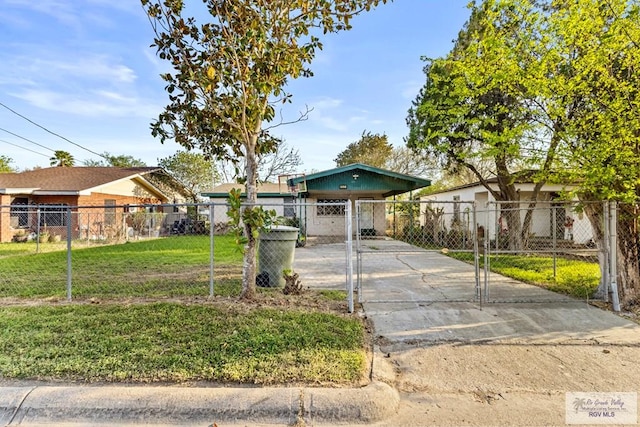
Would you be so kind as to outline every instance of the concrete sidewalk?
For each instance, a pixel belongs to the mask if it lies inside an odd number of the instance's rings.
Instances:
[[[32,384],[0,387],[0,425],[29,425],[44,424],[67,425],[75,424],[86,425],[173,425],[206,426],[214,424],[291,425],[300,417],[309,423],[332,424],[350,422],[372,423],[383,419],[396,412],[399,402],[398,392],[384,383],[375,382],[363,388],[328,389],[324,388],[257,388],[162,386],[71,385],[64,386]]]

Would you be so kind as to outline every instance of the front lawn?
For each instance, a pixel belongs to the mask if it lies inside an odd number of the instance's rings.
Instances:
[[[549,256],[500,254],[490,256],[490,271],[527,283],[543,287],[552,291],[584,299],[590,297],[597,289],[600,279],[600,269],[597,263],[579,260],[560,258],[556,258],[556,273],[554,278],[553,267],[553,258]],[[473,262],[473,254],[452,251],[447,254],[454,258],[467,262]],[[484,257],[480,258],[481,267],[484,267]]]
[[[121,244],[86,247],[82,245],[74,246],[71,253],[72,289],[73,298],[156,297],[190,296],[209,296],[210,250],[209,236],[188,236],[190,235],[130,242]],[[0,296],[26,298],[65,298],[67,286],[67,257],[66,246],[46,243],[41,247],[57,248],[57,251],[35,253],[35,243],[5,243],[0,246],[1,261],[0,266]],[[232,236],[216,236],[214,242],[214,274],[216,295],[228,295],[240,287],[242,255]]]
[[[223,302],[194,304],[158,303],[126,305],[106,304],[74,304],[58,306],[0,307],[0,379],[23,379],[124,382],[195,381],[272,384],[357,384],[365,378],[366,358],[363,323],[357,318],[323,312],[313,308],[304,309],[304,296],[298,301],[280,302],[267,307],[243,304],[234,299]]]

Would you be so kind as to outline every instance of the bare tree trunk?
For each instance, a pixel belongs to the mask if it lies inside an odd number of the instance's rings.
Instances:
[[[604,217],[603,204],[596,202],[591,203],[586,202],[583,209],[590,223],[593,233],[593,240],[598,250],[598,259],[601,275],[600,283],[594,295],[595,298],[605,298],[607,290],[606,283],[606,275],[608,274],[606,260],[607,255],[605,249],[606,248],[604,232]]]
[[[254,236],[253,226],[246,220],[244,223],[244,231],[247,238],[247,242],[244,247],[243,262],[242,284],[241,299],[250,300],[254,299],[256,294],[256,271],[257,267],[256,262],[257,240]],[[246,184],[246,202],[245,211],[254,209],[257,199],[257,163],[256,152],[257,133],[253,139],[246,144],[245,162]]]

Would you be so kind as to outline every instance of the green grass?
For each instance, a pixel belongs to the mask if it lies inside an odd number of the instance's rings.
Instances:
[[[79,246],[72,249],[72,292],[74,297],[120,297],[143,296],[148,297],[209,295],[209,265],[210,249],[209,236],[177,236],[173,237],[120,244],[87,247]],[[27,298],[32,297],[54,297],[63,298],[66,294],[67,270],[67,259],[66,246],[58,244],[41,244],[48,252],[35,253],[35,243],[9,243],[0,245],[0,279],[0,296]],[[232,236],[216,236],[214,251],[214,272],[216,295],[231,295],[240,287],[242,255]]]
[[[597,288],[600,280],[600,271],[598,263],[585,261],[560,258],[556,258],[556,274],[554,279],[553,268],[553,258],[542,256],[508,255],[503,254],[490,256],[490,271],[527,283],[537,285],[556,292],[581,298],[585,298],[592,295]],[[454,258],[467,262],[473,262],[473,254],[452,251],[447,254]],[[483,268],[484,260],[481,256],[480,263]]]
[[[131,305],[79,305],[20,307],[0,307],[0,378],[115,382],[210,381],[269,384],[299,383],[312,384],[352,384],[362,380],[365,368],[364,329],[360,320],[320,312],[248,307],[237,302],[226,306],[211,304],[190,305],[171,303],[155,303]]]

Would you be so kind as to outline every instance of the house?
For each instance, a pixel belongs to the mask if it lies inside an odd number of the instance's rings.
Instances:
[[[563,240],[570,240],[579,244],[586,244],[590,242],[593,236],[591,226],[588,219],[580,210],[577,203],[568,201],[560,196],[572,189],[571,185],[553,184],[548,183],[543,185],[538,195],[537,202],[532,218],[530,231],[531,235],[541,238]],[[474,183],[458,186],[421,197],[420,200],[427,203],[421,206],[421,221],[423,225],[427,206],[439,206],[443,211],[443,217],[450,218],[450,222],[460,223],[470,232],[473,228],[472,221],[468,218],[469,207],[474,203],[476,214],[476,226],[483,228],[485,233],[493,239],[500,229],[506,226],[502,220],[501,209],[501,204],[497,202],[491,193],[479,181]],[[535,183],[522,178],[515,183],[516,189],[520,199],[521,220],[524,221],[524,213],[529,205],[528,201],[533,194]],[[492,189],[499,192],[497,178],[492,178],[487,180]]]
[[[345,207],[336,204],[348,201],[353,205],[356,200],[383,200],[423,188],[431,184],[429,180],[357,163],[349,165],[311,174],[294,174],[281,177],[278,183],[264,183],[259,185],[257,197],[260,204],[266,208],[276,210],[277,215],[290,218],[296,218],[308,236],[320,236],[335,235],[337,230],[345,230]],[[385,204],[372,204],[365,204],[367,211],[361,213],[361,221],[360,228],[370,230],[372,234],[384,235],[387,227]],[[214,222],[228,222],[225,204],[230,188],[239,188],[244,191],[244,186],[239,184],[223,184],[215,187],[211,192],[202,195],[218,203],[214,210]]]
[[[9,242],[18,231],[46,227],[47,231],[66,237],[69,224],[75,239],[79,237],[103,236],[120,229],[126,213],[132,212],[136,208],[128,209],[127,205],[155,205],[175,201],[177,184],[174,179],[169,186],[165,184],[172,179],[162,168],[150,167],[119,168],[114,167],[54,167],[30,170],[25,172],[0,174],[0,242]],[[67,207],[73,207],[71,224],[68,223]],[[146,210],[155,210],[152,206]]]

